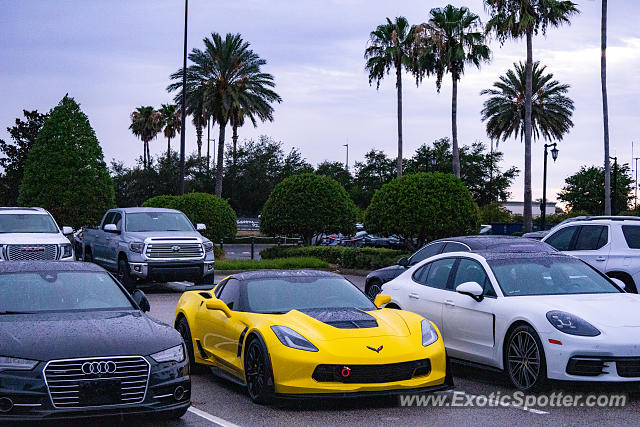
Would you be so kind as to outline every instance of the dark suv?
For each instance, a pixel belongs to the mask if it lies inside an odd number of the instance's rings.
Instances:
[[[431,242],[418,250],[408,258],[404,257],[398,260],[396,265],[386,267],[373,271],[367,275],[365,283],[365,292],[372,300],[379,293],[383,284],[395,278],[411,266],[423,260],[441,253],[456,252],[472,252],[481,251],[508,252],[513,251],[524,252],[556,252],[556,249],[545,243],[527,238],[510,236],[472,235],[440,239]]]

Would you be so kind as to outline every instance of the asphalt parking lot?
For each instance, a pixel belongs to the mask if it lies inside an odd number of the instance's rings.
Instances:
[[[198,426],[204,425],[387,425],[392,423],[400,425],[505,425],[531,424],[576,425],[640,425],[640,384],[628,389],[610,385],[554,384],[553,389],[545,393],[579,394],[583,395],[607,393],[625,394],[627,400],[625,407],[588,407],[584,401],[572,407],[545,406],[499,405],[499,399],[516,391],[507,384],[500,374],[454,365],[455,389],[445,393],[448,403],[443,406],[401,407],[399,397],[388,398],[335,400],[284,401],[272,406],[261,406],[253,404],[243,388],[209,374],[192,375],[192,408],[180,421],[159,423],[155,421],[133,420],[128,425]],[[182,291],[189,287],[181,283],[171,283],[151,289],[147,292],[151,305],[151,316],[167,323],[172,323],[176,303]],[[358,286],[363,287],[364,278],[357,276],[347,276]],[[473,401],[477,407],[468,406]]]

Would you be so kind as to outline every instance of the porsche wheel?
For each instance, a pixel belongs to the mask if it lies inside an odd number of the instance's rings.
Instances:
[[[192,336],[191,335],[189,326],[187,321],[185,317],[180,317],[177,323],[176,328],[182,337],[185,343],[187,351],[187,355],[189,362],[190,368],[190,372],[197,374],[207,372],[204,366],[195,362]]]
[[[376,297],[381,291],[382,283],[378,280],[373,280],[368,287],[366,293],[369,298],[373,301]]]
[[[259,339],[253,338],[247,347],[245,355],[245,373],[248,393],[254,403],[263,404],[267,404],[272,400],[273,392],[273,387],[271,379],[271,375],[265,347]]]
[[[515,387],[522,391],[536,391],[541,389],[544,385],[546,381],[546,362],[543,348],[540,340],[537,334],[533,328],[527,325],[522,325],[515,328],[510,334],[506,343],[505,358],[505,366],[509,379]]]

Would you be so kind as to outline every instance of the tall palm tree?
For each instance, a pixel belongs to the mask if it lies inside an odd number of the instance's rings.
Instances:
[[[485,5],[492,17],[488,22],[486,28],[486,32],[493,32],[501,42],[510,39],[526,38],[527,55],[525,71],[526,75],[524,128],[525,161],[524,184],[524,202],[523,223],[525,233],[532,229],[532,200],[531,177],[532,103],[532,70],[533,64],[532,43],[533,35],[539,32],[545,33],[549,25],[557,27],[564,23],[569,23],[572,15],[579,13],[575,3],[567,0],[484,0]]]
[[[525,106],[526,82],[526,65],[521,62],[514,65],[514,70],[509,70],[494,83],[491,89],[482,90],[480,94],[490,96],[484,103],[484,107],[481,113],[482,121],[486,121],[486,130],[489,137],[497,141],[504,141],[512,137],[523,139],[525,135]],[[534,140],[544,139],[548,141],[556,140],[560,141],[573,125],[571,118],[574,110],[574,103],[566,94],[570,86],[553,80],[553,73],[546,73],[546,66],[541,66],[537,60],[532,66],[532,108],[531,112],[532,136]]]
[[[433,69],[437,77],[436,84],[438,92],[440,91],[443,77],[445,73],[450,73],[452,80],[452,107],[451,111],[453,166],[453,173],[460,178],[460,162],[457,132],[457,86],[467,64],[479,67],[481,62],[488,62],[490,58],[490,49],[485,43],[485,38],[480,21],[479,16],[471,12],[465,7],[458,8],[450,4],[443,8],[434,8],[430,10],[430,18],[428,22],[417,27],[417,40],[421,41],[427,48],[431,47],[434,56]]]
[[[162,120],[164,128],[163,132],[168,141],[167,150],[167,158],[169,158],[171,150],[170,140],[175,137],[177,133],[181,132],[181,113],[176,104],[162,104],[162,105],[159,111],[162,116]]]
[[[232,153],[233,157],[233,165],[235,171],[236,154],[238,135],[237,131],[238,127],[242,127],[244,124],[244,110],[240,107],[236,105],[232,108],[230,118],[230,123],[232,127],[232,135],[233,149]]]
[[[261,67],[267,62],[250,49],[250,44],[242,39],[240,34],[227,34],[224,38],[217,33],[212,33],[210,38],[203,39],[205,50],[193,49],[189,56],[191,63],[187,70],[187,98],[202,96],[204,110],[220,125],[218,144],[216,175],[216,195],[221,196],[222,192],[223,157],[224,152],[225,130],[230,118],[232,107],[236,104],[242,108],[246,117],[257,127],[257,121],[273,121],[273,102],[281,102],[280,96],[273,91],[275,83],[272,75],[261,71]],[[182,69],[171,75],[174,82],[167,87],[169,91],[182,90]],[[177,98],[182,94],[178,93]]]
[[[604,154],[605,176],[605,215],[611,215],[611,195],[610,178],[611,172],[610,165],[609,142],[608,113],[608,106],[606,82],[606,69],[607,23],[607,0],[602,0],[601,25],[601,82],[603,113],[604,141]]]
[[[131,113],[131,124],[129,129],[131,129],[133,134],[140,138],[143,142],[143,164],[145,168],[150,164],[151,158],[149,148],[149,142],[156,137],[158,133],[162,130],[163,122],[161,113],[157,111],[151,106],[141,106]]]
[[[396,73],[397,105],[397,120],[398,150],[396,171],[398,176],[402,176],[403,146],[402,117],[402,68],[412,72],[412,57],[414,49],[414,43],[415,27],[411,27],[405,17],[396,17],[394,21],[386,17],[386,23],[378,26],[370,35],[369,45],[365,51],[364,57],[367,61],[365,68],[369,74],[369,84],[375,81],[377,90],[381,81],[393,68]]]

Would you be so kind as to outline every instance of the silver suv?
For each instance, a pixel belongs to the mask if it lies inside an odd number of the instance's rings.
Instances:
[[[613,216],[611,217],[589,217],[564,224],[553,229],[542,241],[565,253],[581,259],[610,277],[618,279],[624,282],[627,292],[637,293],[640,280],[640,217]]]

